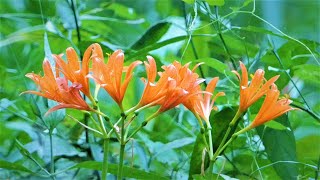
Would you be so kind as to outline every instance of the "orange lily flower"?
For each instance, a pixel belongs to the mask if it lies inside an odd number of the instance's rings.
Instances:
[[[277,85],[272,85],[271,89],[267,92],[266,97],[257,115],[254,120],[249,126],[251,128],[258,126],[276,118],[287,112],[292,110],[296,110],[298,108],[293,108],[289,106],[292,101],[291,99],[285,98],[278,100],[279,99],[279,95],[280,93],[276,86]]]
[[[156,63],[153,57],[149,56],[147,56],[148,62],[144,62],[146,70],[147,75],[147,79],[148,80],[142,79],[146,85],[140,101],[136,107],[136,109],[143,106],[148,105],[154,105],[158,103],[159,103],[159,101],[163,99],[167,91],[168,85],[168,77],[164,77],[160,78],[158,82],[156,84],[155,82],[157,74],[157,70]]]
[[[250,106],[260,98],[264,95],[266,94],[270,87],[279,77],[279,75],[272,77],[271,79],[264,83],[264,73],[265,73],[262,69],[258,69],[255,73],[251,81],[250,85],[248,85],[248,73],[246,68],[244,64],[240,61],[240,67],[242,72],[242,76],[240,77],[239,73],[235,71],[233,71],[238,77],[241,82],[240,83],[240,103],[239,108],[240,112],[245,112],[249,106]]]
[[[215,95],[211,101],[211,97],[213,96],[212,92],[215,90],[217,83],[219,79],[220,78],[216,77],[212,79],[206,88],[205,92],[196,95],[191,97],[184,102],[183,104],[192,112],[197,116],[198,115],[204,120],[205,120],[208,125],[209,123],[209,117],[211,113],[212,109],[214,109],[214,103],[217,97],[222,96],[226,95],[225,94],[224,92],[220,92]]]
[[[69,88],[68,83],[68,79],[65,77],[59,77],[58,72],[57,73],[57,77],[55,77],[52,71],[51,65],[46,58],[43,63],[44,76],[42,77],[39,75],[32,73],[25,74],[27,75],[25,76],[31,79],[39,86],[40,92],[36,91],[26,91],[22,93],[26,93],[35,94],[58,102],[60,104],[48,110],[47,114],[62,108],[72,108],[82,110],[92,110],[81,96],[79,91],[82,87],[82,85],[78,83],[73,83]]]
[[[176,61],[171,64],[167,66],[163,66],[164,71],[161,75],[160,79],[163,78],[167,79],[168,85],[168,89],[163,100],[159,103],[161,106],[159,110],[159,112],[163,112],[170,109],[175,107],[180,104],[184,102],[189,98],[195,95],[199,92],[199,84],[205,80],[198,77],[200,76],[189,69],[190,62],[185,65],[183,66],[178,62]]]
[[[96,51],[96,49],[101,49],[100,45],[96,43],[91,45],[86,49],[86,50],[83,57],[81,69],[80,66],[81,62],[80,62],[77,54],[75,50],[71,47],[67,48],[66,52],[68,63],[65,62],[60,56],[56,55],[54,55],[54,57],[58,66],[67,79],[71,81],[73,83],[78,83],[82,85],[82,88],[80,89],[87,97],[91,98],[91,97],[88,78],[86,77],[89,73],[89,62],[92,51]]]
[[[120,50],[116,50],[109,58],[107,64],[105,64],[103,58],[99,58],[99,55],[94,57],[93,58],[92,70],[93,74],[88,76],[94,79],[100,86],[104,88],[120,107],[122,110],[122,101],[128,85],[133,75],[133,70],[137,65],[141,64],[141,61],[135,61],[128,66],[130,67],[124,66],[124,53]],[[122,83],[122,75],[124,71],[126,74],[124,81]]]

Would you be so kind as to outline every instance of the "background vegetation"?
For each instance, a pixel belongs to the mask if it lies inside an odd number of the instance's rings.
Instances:
[[[47,117],[42,116],[52,105],[40,97],[19,94],[28,89],[36,89],[35,85],[23,75],[29,72],[39,73],[45,56],[49,57],[51,53],[58,54],[65,53],[65,48],[73,46],[81,55],[90,43],[98,42],[103,48],[104,52],[110,53],[119,48],[125,50],[126,64],[136,60],[146,60],[146,55],[152,55],[157,61],[158,65],[170,63],[177,60],[183,63],[190,62],[206,62],[201,67],[201,74],[209,80],[217,75],[221,78],[217,91],[223,91],[228,95],[215,102],[219,109],[212,117],[214,136],[214,143],[218,143],[238,105],[239,89],[236,77],[230,71],[239,68],[239,60],[243,61],[251,73],[260,68],[265,69],[267,78],[280,74],[277,84],[283,94],[288,94],[294,101],[293,106],[301,108],[277,119],[277,123],[272,123],[257,128],[236,139],[218,160],[214,170],[221,178],[258,179],[317,179],[319,175],[320,157],[320,110],[319,91],[320,85],[319,52],[320,2],[315,0],[291,0],[265,1],[241,0],[237,1],[189,0],[108,1],[96,0],[0,0],[0,77],[0,177],[6,179],[39,179],[47,177],[50,166],[50,152],[53,152],[56,176],[59,179],[98,179],[102,154],[102,141],[66,115],[70,114],[87,123],[83,115],[72,110],[61,110]],[[186,179],[190,176],[196,179],[201,179],[201,148],[202,144],[197,138],[200,129],[194,116],[183,107],[177,107],[149,123],[126,147],[124,176],[139,179]],[[143,84],[139,78],[145,76],[142,65],[136,71],[134,80],[130,85],[125,98],[125,109],[129,108],[136,104],[143,89]],[[103,112],[115,120],[119,118],[119,110],[113,100],[102,90],[99,94]],[[118,158],[118,143],[114,142],[111,146],[110,161],[110,172],[116,173]],[[238,126],[242,127],[248,124],[257,110],[253,106]],[[150,112],[146,110],[136,120],[137,127]],[[115,178],[110,173],[108,178]],[[53,135],[48,134],[52,129]]]

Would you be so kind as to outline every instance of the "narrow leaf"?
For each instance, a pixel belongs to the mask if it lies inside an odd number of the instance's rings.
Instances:
[[[27,168],[17,163],[13,163],[1,160],[0,161],[0,168],[11,170],[21,171],[26,172],[33,174],[33,172]]]
[[[172,23],[166,22],[161,22],[157,24],[156,24],[146,31],[139,40],[134,43],[131,47],[131,49],[133,49],[137,50],[143,48],[147,45],[150,45],[155,43],[159,41],[163,35],[167,32],[171,24]]]
[[[228,69],[227,65],[218,60],[214,58],[203,58],[195,60],[195,62],[204,62],[205,64],[206,65],[214,69],[223,74],[225,71],[226,70]]]

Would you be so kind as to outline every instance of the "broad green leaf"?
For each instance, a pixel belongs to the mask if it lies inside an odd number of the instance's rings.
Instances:
[[[202,62],[206,63],[203,65],[206,65],[214,69],[223,74],[224,74],[227,69],[228,69],[227,65],[216,59],[212,58],[203,58],[195,60],[195,62]]]
[[[206,148],[203,136],[200,132],[197,136],[192,153],[191,160],[190,160],[189,179],[195,178],[196,175],[201,173],[201,168],[203,163],[204,164],[206,168],[207,167],[209,166],[209,155],[208,157],[207,153],[203,154],[205,148]],[[203,158],[204,158],[205,161],[203,162]],[[205,157],[203,157],[204,154]]]
[[[264,124],[264,125],[270,128],[280,130],[288,130],[288,128],[280,123],[276,121],[270,121]]]
[[[269,160],[273,163],[275,163],[273,166],[279,176],[283,179],[296,179],[299,173],[296,164],[290,163],[277,163],[275,162],[282,161],[297,161],[296,156],[296,148],[295,139],[293,131],[287,131],[273,129],[266,127],[262,125],[256,128],[257,131],[262,141]],[[288,128],[290,128],[290,124],[288,120],[288,115],[284,115],[276,119],[278,122],[282,124]]]
[[[210,122],[212,127],[213,148],[215,150],[217,149],[229,126],[229,124],[233,118],[236,113],[237,109],[237,107],[231,107],[233,108],[227,107],[215,114],[214,115],[214,116],[210,118]],[[240,121],[239,119],[231,131],[227,139],[228,140],[232,135],[235,131],[238,123]]]
[[[225,1],[223,0],[205,0],[209,5],[216,6],[223,6],[225,3]]]
[[[188,4],[193,4],[195,1],[196,0],[181,0]]]
[[[243,6],[239,6],[231,7],[229,8],[233,10],[233,11],[237,11],[247,6],[253,2],[255,0],[245,0],[242,5]]]
[[[221,175],[216,174],[212,174],[211,176],[214,180],[218,180],[233,179],[227,176],[225,177],[227,178],[224,178],[222,177],[226,175],[219,174]],[[208,180],[208,178],[202,175],[198,174],[194,175],[192,177],[193,180]]]
[[[214,152],[218,147],[228,128],[231,121],[236,113],[237,108],[224,108],[224,109],[217,113],[212,116],[211,115],[210,121],[212,128],[213,148]],[[200,174],[201,172],[202,156],[202,151],[205,147],[202,137],[201,139],[201,134],[198,134],[196,142],[193,151],[190,164],[189,177],[189,178],[193,176],[195,174]],[[231,137],[234,132],[239,121],[238,121],[234,127],[231,131],[227,139],[227,140]],[[204,169],[206,169],[209,165],[209,163],[205,163]]]
[[[284,39],[290,40],[291,39],[286,36],[279,34],[276,33],[270,30],[263,28],[250,25],[246,27],[234,27],[234,29],[238,29],[244,31],[246,31],[256,33],[267,34],[280,37]]]
[[[308,64],[304,64],[302,65],[295,66],[293,67],[294,73],[294,75],[300,79],[304,81],[308,84],[312,84],[316,86],[320,87],[320,80],[319,82],[320,76],[320,66],[316,65]]]
[[[306,160],[305,159],[309,160],[313,160],[317,161],[319,157],[320,151],[320,143],[314,143],[316,142],[320,142],[320,136],[319,131],[318,134],[319,135],[313,135],[307,136],[301,139],[297,140],[297,155],[300,161],[300,159]],[[318,131],[320,130],[316,130]]]
[[[170,44],[181,41],[188,39],[190,37],[187,35],[183,36],[178,36],[155,43],[150,45],[147,45],[141,49],[136,52],[131,54],[126,58],[128,62],[129,61],[132,61],[133,59],[138,57],[147,55],[150,51],[155,50]],[[209,37],[205,34],[200,34],[196,35],[193,35],[193,38],[197,38],[201,37],[204,38]],[[216,33],[214,36],[217,36]],[[209,36],[212,37],[214,37],[213,36]]]
[[[0,160],[0,168],[11,170],[21,171],[26,172],[33,174],[33,172],[29,169],[17,163],[13,163],[2,160]]]
[[[128,178],[143,179],[164,179],[162,180],[169,179],[153,173],[147,172],[134,168],[126,166],[123,166],[123,176]],[[82,162],[68,169],[80,168],[84,168],[96,170],[101,170],[102,168],[102,162],[90,161],[85,161],[87,162]],[[108,166],[108,173],[115,174],[116,176],[118,169],[118,165],[109,163]]]
[[[162,146],[153,157],[153,158],[162,153],[166,151],[174,149],[183,147],[184,146],[188,145],[194,142],[195,141],[194,138],[190,138],[188,137],[186,138],[178,139],[168,143]]]
[[[157,24],[156,24],[147,30],[138,41],[137,41],[130,47],[133,49],[138,50],[145,47],[145,46],[153,44],[157,42],[161,39],[161,38],[168,30],[171,24],[172,23],[166,22],[161,22]]]
[[[99,16],[85,14],[80,16],[80,20],[84,20],[95,21],[96,24],[96,21],[107,21],[120,23],[131,24],[140,24],[144,22],[144,19],[130,20],[124,20],[112,18]]]
[[[114,2],[109,5],[108,5],[106,9],[109,9],[114,11],[115,15],[116,15],[122,18],[129,19],[136,19],[137,15],[134,10],[133,8],[127,7],[119,3]]]
[[[294,66],[305,64],[312,56],[309,51],[299,44],[294,41],[288,41],[288,42],[284,44],[279,48],[275,50],[279,56],[282,64],[285,67],[283,68],[274,54],[270,48],[269,52],[268,50],[264,56],[262,56],[261,61],[267,65],[276,68],[283,69],[285,70],[290,69]],[[320,45],[318,42],[307,40],[301,40],[302,44],[303,43],[311,49],[311,51],[316,52]]]

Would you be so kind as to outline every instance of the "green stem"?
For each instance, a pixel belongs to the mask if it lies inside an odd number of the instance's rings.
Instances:
[[[109,143],[109,138],[105,138],[103,141],[103,152],[104,150],[103,156],[103,160],[102,175],[102,180],[106,180],[107,179],[108,167],[108,159]]]
[[[51,160],[50,168],[50,172],[52,175],[55,171],[54,166],[55,166],[54,163],[53,148],[53,141],[52,134],[52,130],[49,130],[49,134],[50,146],[50,162]]]
[[[144,121],[142,122],[140,126],[136,129],[134,131],[127,139],[126,143],[139,131],[145,126],[146,126],[148,122],[157,116],[158,116],[159,112],[157,110],[157,112],[153,114]]]
[[[123,159],[124,155],[125,144],[121,144],[120,149],[120,159],[118,169],[118,180],[122,180],[123,163]]]
[[[210,124],[208,122],[208,129],[209,143],[209,149],[210,147],[209,154],[210,160],[213,160],[213,146],[212,135],[212,131],[211,133],[212,128]]]
[[[218,148],[212,158],[212,161],[216,161],[215,160],[219,155],[222,151],[219,150],[224,146],[224,145],[231,131],[231,130],[236,122],[238,120],[242,113],[239,109],[236,114],[230,123],[228,128]]]
[[[113,123],[111,122],[109,118],[106,117],[104,118],[112,128],[107,135],[109,138],[111,136],[112,132],[115,132],[115,134],[119,142],[120,142],[121,139],[118,133],[117,132],[116,128],[115,128]]]
[[[222,146],[218,153],[219,154],[223,152],[227,146],[241,134],[251,129],[251,127],[249,126],[241,130],[236,133],[234,133],[230,139]]]
[[[120,157],[118,169],[118,180],[122,180],[123,165],[124,153],[125,146],[127,142],[125,140],[126,137],[125,136],[124,121],[126,118],[123,112],[121,120],[121,134],[120,151]]]
[[[213,167],[215,161],[214,160],[210,160],[210,162],[208,170],[209,170],[208,179],[213,179],[213,175],[212,177],[213,173],[212,174],[213,170],[214,165]]]

